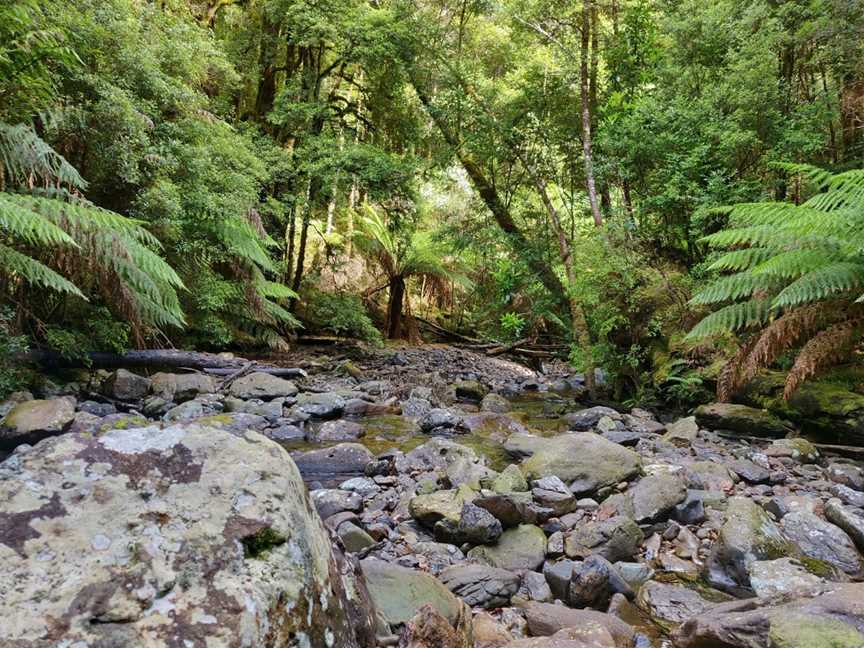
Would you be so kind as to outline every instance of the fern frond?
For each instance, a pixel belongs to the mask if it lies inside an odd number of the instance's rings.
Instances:
[[[5,245],[0,244],[0,272],[5,274],[19,277],[27,283],[49,289],[58,292],[70,294],[86,300],[86,298],[79,288],[61,275],[42,263]]]
[[[797,357],[795,362],[786,379],[784,387],[784,398],[788,399],[806,379],[814,375],[823,368],[845,360],[850,354],[854,346],[861,338],[861,328],[864,323],[864,319],[858,318],[838,323],[818,333],[803,346]]]
[[[16,239],[23,241],[32,246],[57,246],[62,245],[77,246],[73,238],[62,229],[38,213],[30,209],[12,194],[0,193],[0,230]]]
[[[768,321],[772,312],[768,300],[761,299],[727,305],[707,316],[692,329],[685,338],[690,340],[712,336],[722,333],[726,333],[761,325]]]
[[[700,292],[690,300],[690,305],[706,305],[739,300],[746,297],[751,297],[758,293],[772,292],[780,286],[780,279],[769,275],[762,275],[749,272],[742,272],[730,276],[722,277]]]
[[[34,178],[47,185],[61,183],[83,190],[87,185],[76,169],[35,133],[31,127],[22,124],[12,125],[0,122],[0,162],[5,174],[15,186],[21,188],[30,186]]]
[[[713,270],[740,271],[749,269],[766,261],[774,255],[776,251],[766,248],[752,247],[732,251],[725,254],[709,265],[708,269]]]
[[[864,265],[852,262],[836,262],[819,268],[801,277],[789,285],[776,296],[772,305],[777,308],[786,308],[825,299],[838,294],[859,289],[864,285]]]

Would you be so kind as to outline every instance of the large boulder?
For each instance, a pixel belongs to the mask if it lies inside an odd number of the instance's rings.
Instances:
[[[55,646],[61,645],[174,647],[180,637],[190,644],[218,647],[295,646],[299,637],[307,645],[366,646],[372,635],[371,619],[352,618],[342,573],[325,530],[309,500],[297,468],[283,449],[254,431],[239,435],[195,425],[114,430],[96,438],[73,434],[51,439],[0,464],[0,498],[4,502],[0,523],[0,645]]]
[[[574,494],[591,493],[603,487],[614,485],[632,477],[638,473],[641,465],[639,455],[629,449],[605,439],[599,435],[585,432],[561,435],[545,441],[537,452],[523,462],[522,467],[523,473],[530,479],[538,479],[549,476],[556,476],[569,485]]]
[[[16,404],[0,423],[0,450],[11,450],[22,444],[34,444],[42,439],[59,434],[75,419],[75,402],[70,397],[46,400],[31,400]]]
[[[864,551],[864,511],[860,508],[852,506],[845,506],[840,499],[832,498],[825,506],[825,514],[827,519],[841,529],[846,532],[860,551]]]
[[[864,643],[864,583],[837,584],[828,592],[811,597],[797,598],[790,601],[753,598],[720,604],[697,616],[692,617],[679,627],[675,637],[675,645],[681,648],[816,648],[860,648]]]
[[[713,430],[718,429],[726,430],[746,435],[772,437],[783,437],[793,431],[792,427],[784,421],[766,410],[754,408],[744,405],[729,403],[712,403],[697,407],[695,412],[696,420],[700,426]]]
[[[728,501],[724,522],[705,566],[707,580],[714,587],[737,594],[750,592],[750,566],[754,561],[769,560],[798,555],[798,549],[789,541],[763,508],[750,499],[742,497],[731,497]]]
[[[294,396],[298,393],[298,389],[294,383],[285,379],[262,372],[254,372],[236,379],[230,386],[229,393],[236,398],[245,400],[252,399],[270,400],[274,398]]]

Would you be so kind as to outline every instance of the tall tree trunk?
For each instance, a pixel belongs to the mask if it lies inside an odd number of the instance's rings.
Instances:
[[[587,189],[593,218],[596,226],[602,226],[602,218],[599,205],[593,167],[591,132],[591,116],[589,92],[589,63],[591,35],[590,33],[592,5],[591,0],[583,0],[580,63],[580,86],[583,140],[583,154]]]
[[[307,248],[308,234],[314,204],[320,190],[320,178],[317,176],[313,176],[310,181],[308,198],[304,206],[299,243],[298,247],[297,262],[293,280],[292,288],[295,292],[299,292],[304,273],[305,257]]]
[[[387,333],[389,339],[398,339],[402,333],[402,312],[406,286],[404,278],[400,275],[393,278],[390,283],[389,292],[387,323]]]

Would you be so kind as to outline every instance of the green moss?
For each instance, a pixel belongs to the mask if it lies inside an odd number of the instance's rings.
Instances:
[[[771,645],[777,648],[860,648],[864,643],[864,636],[854,627],[833,618],[802,613],[786,612],[772,616],[769,634]]]
[[[831,580],[837,578],[837,571],[831,564],[824,561],[804,556],[802,556],[797,558],[797,559],[807,571],[814,575]]]
[[[241,540],[244,550],[245,557],[253,559],[264,558],[270,550],[285,543],[288,539],[271,528],[267,527],[252,535]]]

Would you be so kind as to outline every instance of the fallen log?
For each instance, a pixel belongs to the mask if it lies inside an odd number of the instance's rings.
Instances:
[[[495,356],[510,352],[518,347],[522,347],[530,342],[530,338],[524,338],[508,344],[506,344],[492,347],[485,351],[486,356]]]
[[[74,358],[70,358],[53,351],[33,350],[15,356],[18,361],[36,364],[46,369],[79,368],[112,369],[117,368],[168,368],[204,371],[211,374],[229,376],[251,362],[243,358],[202,352],[184,351],[172,349],[133,350],[123,354],[103,352],[90,352]],[[297,368],[285,368],[253,362],[254,370],[280,376],[306,376],[306,372]]]

